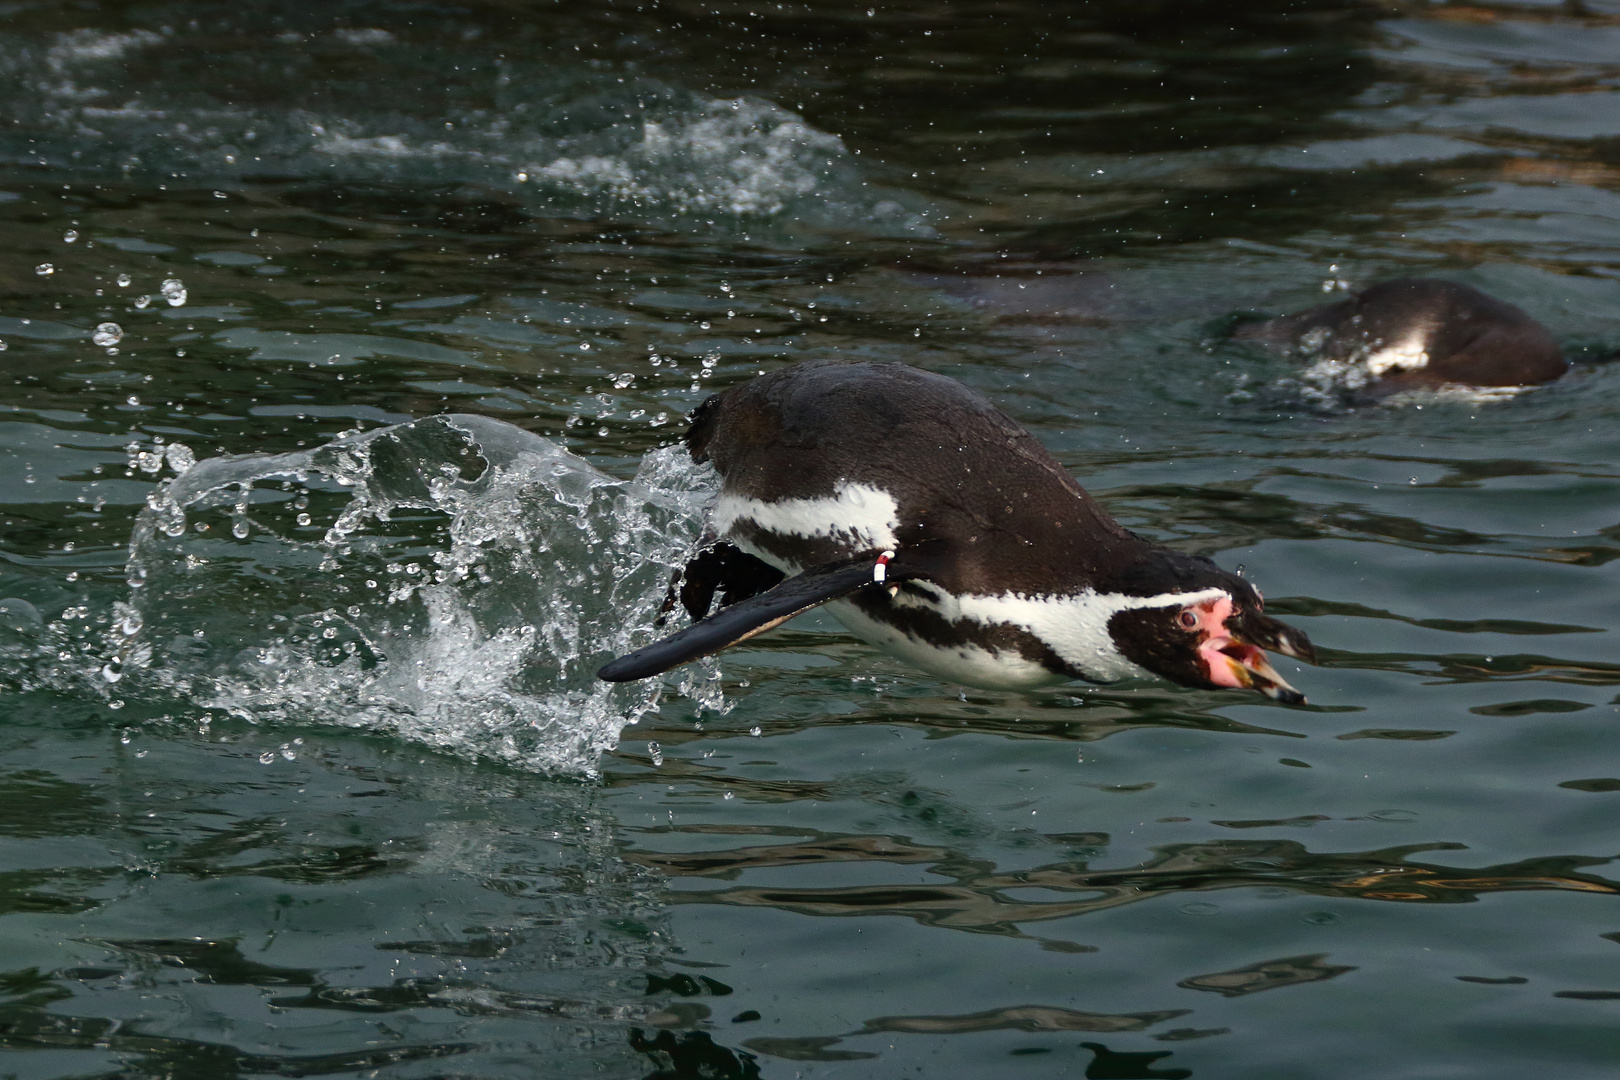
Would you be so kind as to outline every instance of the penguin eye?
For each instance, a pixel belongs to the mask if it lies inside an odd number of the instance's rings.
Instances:
[[[1195,611],[1189,608],[1181,611],[1179,617],[1179,622],[1182,628],[1190,631],[1198,628],[1200,621]]]

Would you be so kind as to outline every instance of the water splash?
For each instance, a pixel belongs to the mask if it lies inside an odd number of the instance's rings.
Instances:
[[[395,735],[446,750],[554,773],[591,774],[599,752],[616,744],[621,729],[658,704],[661,682],[613,686],[593,678],[601,661],[646,642],[670,576],[696,540],[711,478],[674,447],[650,453],[633,481],[615,479],[542,437],[485,417],[448,415],[346,436],[307,452],[194,459],[176,443],[151,456],[183,472],[151,492],[129,547],[130,601],[116,612],[106,636],[112,656],[97,676],[125,697],[175,698],[253,722],[331,723]],[[702,702],[718,706],[717,670],[712,664],[683,683]]]
[[[163,33],[77,30],[53,35],[0,30],[0,160],[34,167],[70,164],[76,174],[149,175],[203,189],[271,175],[342,183],[471,184],[507,193],[541,213],[612,214],[680,227],[856,228],[879,235],[933,236],[930,202],[912,193],[879,189],[842,141],[779,104],[753,97],[716,98],[644,75],[630,65],[584,63],[563,46],[518,57],[501,45],[444,47],[442,40],[367,37],[311,14],[302,34],[245,8],[232,16],[235,31],[175,27]],[[384,102],[335,74],[311,84],[284,74],[307,61],[312,42],[358,62],[372,79],[383,72],[396,91]],[[220,64],[201,69],[185,61],[201,46],[200,33]],[[244,101],[237,82],[257,76],[264,93]],[[177,307],[186,299],[166,282],[162,298]]]

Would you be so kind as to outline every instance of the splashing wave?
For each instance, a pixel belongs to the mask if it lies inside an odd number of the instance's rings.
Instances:
[[[660,699],[658,683],[611,687],[593,678],[600,660],[645,641],[669,578],[696,540],[710,479],[676,447],[652,452],[632,481],[615,479],[546,439],[489,418],[449,414],[344,437],[306,452],[167,461],[185,471],[154,491],[137,522],[129,547],[130,603],[120,605],[110,633],[114,655],[102,674],[124,694],[173,697],[254,722],[332,723],[405,737],[434,747],[554,773],[592,774],[598,754]],[[681,687],[704,704],[719,706],[715,667],[689,674]]]

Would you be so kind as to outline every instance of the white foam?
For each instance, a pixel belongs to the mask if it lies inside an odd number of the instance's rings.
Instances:
[[[1370,375],[1375,378],[1380,377],[1391,371],[1405,371],[1418,370],[1426,366],[1430,359],[1426,346],[1430,328],[1423,326],[1412,330],[1404,339],[1368,350],[1360,359]]]
[[[584,154],[528,163],[527,173],[584,196],[605,196],[617,202],[666,204],[684,213],[721,213],[734,216],[774,216],[795,200],[812,195],[825,185],[830,167],[849,156],[839,138],[811,127],[798,116],[768,102],[739,98],[703,101],[695,115],[672,115],[642,121],[638,137],[612,154]]]
[[[79,65],[122,59],[129,51],[157,44],[163,40],[162,35],[146,30],[138,30],[121,33],[109,33],[85,28],[57,34],[54,42],[44,57],[53,72],[62,74]]]
[[[36,166],[71,161],[76,175],[99,168],[115,174],[143,174],[198,183],[271,175],[318,178],[324,182],[402,181],[412,186],[471,184],[501,191],[546,213],[608,214],[681,227],[760,226],[771,220],[779,230],[858,228],[886,235],[933,235],[924,198],[875,186],[842,140],[780,105],[755,97],[717,98],[625,71],[610,72],[578,58],[505,55],[491,42],[486,64],[458,49],[403,50],[388,30],[340,27],[325,40],[351,48],[388,48],[390,81],[384,95],[349,94],[335,101],[296,79],[245,103],[222,73],[273,80],[309,47],[301,36],[243,34],[241,46],[218,54],[206,70],[182,61],[201,47],[217,50],[210,31],[182,26],[161,33],[78,30],[56,35],[0,30],[0,155]],[[446,107],[446,81],[451,101],[498,100],[496,108]],[[142,65],[122,63],[139,52]]]

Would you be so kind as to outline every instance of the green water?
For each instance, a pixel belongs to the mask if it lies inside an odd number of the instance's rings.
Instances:
[[[1610,1076],[1620,1061],[1620,753],[1615,560],[1620,545],[1620,193],[1620,4],[1579,4],[738,4],[7,4],[0,8],[0,598],[0,1074],[43,1077],[1102,1077],[1288,1078]],[[598,688],[594,663],[641,640],[713,482],[668,449],[706,394],[792,361],[835,356],[907,361],[964,380],[1032,429],[1130,528],[1244,571],[1319,647],[1321,666],[1278,665],[1311,706],[1145,684],[1017,694],[959,691],[880,656],[814,614],[657,687]],[[1292,311],[1348,287],[1413,273],[1465,280],[1522,306],[1553,329],[1577,364],[1560,384],[1502,401],[1454,395],[1354,408],[1332,383],[1220,339],[1234,313]]]

